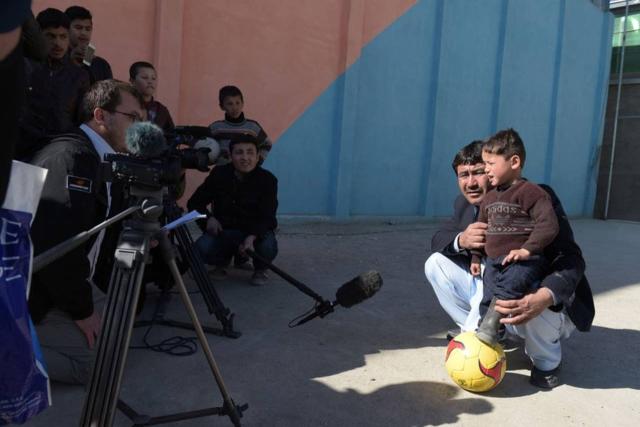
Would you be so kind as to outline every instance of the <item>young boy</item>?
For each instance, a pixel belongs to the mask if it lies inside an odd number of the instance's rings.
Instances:
[[[522,298],[528,291],[536,289],[548,268],[548,262],[542,253],[544,248],[552,242],[559,230],[557,219],[548,193],[538,186],[525,180],[522,175],[526,155],[524,145],[518,133],[512,129],[506,129],[491,137],[483,146],[482,158],[485,164],[485,172],[493,189],[485,197],[479,209],[478,221],[488,223],[484,251],[486,255],[483,283],[483,298],[480,308],[481,313],[484,317],[477,333],[479,339],[491,345],[496,344],[501,315],[493,309],[495,299],[509,300]],[[472,274],[477,276],[481,274],[480,253],[473,251],[470,269]]]
[[[219,106],[225,112],[225,116],[224,120],[215,121],[209,126],[212,133],[212,137],[217,140],[220,145],[221,151],[217,164],[226,164],[230,162],[229,143],[244,135],[250,135],[258,141],[260,158],[259,164],[263,163],[271,149],[272,143],[263,129],[257,121],[245,118],[243,111],[244,104],[243,95],[239,88],[235,86],[224,86],[219,91]]]
[[[132,64],[129,69],[130,81],[133,86],[142,94],[145,102],[144,107],[147,112],[147,120],[152,122],[159,126],[165,132],[172,130],[175,126],[168,109],[162,104],[154,99],[154,96],[157,84],[157,74],[153,65],[148,62],[140,61]]]

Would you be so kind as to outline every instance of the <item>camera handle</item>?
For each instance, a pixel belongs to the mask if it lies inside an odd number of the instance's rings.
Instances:
[[[159,209],[142,209],[142,215],[126,221],[115,254],[115,263],[111,276],[102,324],[102,332],[98,340],[98,344],[87,394],[80,423],[81,427],[112,427],[116,408],[120,409],[139,426],[161,424],[176,421],[213,415],[227,415],[235,427],[240,426],[240,417],[248,405],[236,405],[230,398],[225,385],[175,262],[175,250],[166,233],[160,232],[160,225],[158,219],[162,211],[160,204],[145,199],[142,206],[152,204]],[[199,340],[224,401],[224,406],[157,417],[152,417],[138,414],[118,398],[135,317],[145,265],[148,261],[151,239],[159,240],[161,248],[197,334]]]

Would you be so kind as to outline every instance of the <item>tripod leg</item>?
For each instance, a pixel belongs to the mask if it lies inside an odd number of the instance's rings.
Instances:
[[[240,415],[234,403],[228,393],[222,377],[199,320],[179,271],[174,258],[166,260],[172,273],[175,283],[179,290],[184,304],[192,321],[194,328],[206,357],[209,365],[223,397],[224,403],[224,407],[231,420],[235,426],[240,426]]]
[[[116,252],[116,264],[110,281],[101,334],[99,338],[91,378],[80,424],[83,427],[106,427],[112,425],[133,326],[138,297],[141,285],[150,237],[124,231],[121,237],[121,244]]]
[[[195,281],[199,288],[210,313],[214,314],[223,327],[223,331],[224,335],[232,338],[238,338],[241,334],[233,329],[233,315],[227,307],[226,308],[215,290],[215,288],[205,268],[204,263],[199,253],[194,247],[194,243],[186,227],[184,225],[176,228],[175,233],[179,244],[179,248],[182,258],[187,260]]]

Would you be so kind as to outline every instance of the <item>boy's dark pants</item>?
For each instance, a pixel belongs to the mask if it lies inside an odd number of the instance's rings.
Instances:
[[[520,299],[526,294],[536,289],[540,286],[541,281],[546,275],[549,268],[549,264],[545,257],[540,255],[532,255],[528,260],[516,262],[503,266],[502,262],[505,256],[494,258],[487,257],[485,261],[485,268],[483,278],[483,297],[480,307],[480,315],[484,317],[492,299],[493,295],[498,299],[507,300]]]
[[[238,247],[250,233],[237,230],[223,230],[215,236],[205,233],[194,243],[206,264],[224,267],[228,266],[233,255],[237,253]],[[254,243],[255,252],[259,255],[271,262],[276,256],[278,252],[277,240],[273,231],[268,231],[264,235],[257,237]],[[267,267],[258,260],[253,260],[254,270],[263,270]]]

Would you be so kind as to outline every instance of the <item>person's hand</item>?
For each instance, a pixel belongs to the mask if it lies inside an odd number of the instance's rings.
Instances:
[[[218,233],[222,231],[222,227],[219,221],[214,217],[209,217],[207,220],[206,228],[206,232],[212,235],[218,235]]]
[[[95,310],[90,316],[84,319],[78,320],[74,320],[76,324],[85,336],[87,340],[89,348],[93,350],[95,343],[96,339],[100,333],[101,321],[101,317]]]
[[[460,234],[458,242],[459,247],[465,249],[480,249],[484,248],[485,242],[486,232],[488,225],[482,222],[476,222],[471,224]]]
[[[70,51],[70,57],[75,64],[82,64],[86,51],[87,45],[82,45],[80,44],[78,45]]]
[[[507,256],[503,259],[502,263],[503,266],[513,262],[521,261],[526,260],[530,257],[531,253],[526,249],[523,248],[519,249],[511,250]]]
[[[505,316],[499,321],[504,324],[519,325],[527,322],[537,316],[553,304],[553,298],[551,293],[548,289],[543,287],[530,294],[525,295],[523,298],[515,300],[496,300],[495,310]]]
[[[480,276],[481,272],[481,266],[479,262],[472,262],[470,265],[470,270],[471,274],[475,277]]]
[[[250,249],[254,252],[254,242],[256,238],[256,236],[254,235],[250,235],[245,238],[245,240],[239,245],[239,249],[238,247],[240,253],[244,254],[246,249]]]

